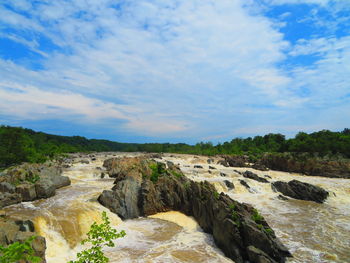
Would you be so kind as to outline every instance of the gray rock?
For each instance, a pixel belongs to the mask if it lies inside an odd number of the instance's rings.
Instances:
[[[57,175],[59,176],[54,176],[50,178],[51,181],[53,185],[56,189],[59,188],[63,187],[68,186],[72,183],[71,182],[69,178],[70,177],[65,176]]]
[[[40,179],[40,181],[35,184],[35,188],[36,192],[38,198],[47,198],[55,195],[55,189],[56,189],[52,181],[48,180],[44,180]]]
[[[141,186],[140,182],[133,179],[133,177],[127,177],[126,179],[121,181],[111,189],[114,191],[103,191],[98,200],[101,204],[105,206],[122,218],[122,219],[133,218],[140,216],[138,205],[138,198]]]
[[[239,180],[241,184],[247,188],[248,189],[250,189],[250,187],[247,182],[243,180]]]
[[[260,177],[256,174],[250,171],[246,171],[243,173],[243,177],[247,178],[260,182],[265,183],[269,183],[269,181],[264,178]]]
[[[198,165],[194,165],[194,168],[202,169],[203,167],[204,166]]]
[[[287,249],[279,242],[273,231],[263,217],[259,218],[258,222],[253,220],[254,213],[258,213],[250,205],[239,203],[223,193],[217,194],[215,187],[208,182],[194,182],[183,176],[172,175],[172,171],[166,170],[156,180],[152,180],[152,171],[142,170],[142,167],[146,168],[147,160],[139,159],[129,160],[124,162],[125,166],[121,167],[119,173],[126,175],[117,179],[111,191],[105,191],[99,196],[98,201],[124,219],[146,216],[161,212],[173,210],[182,212],[189,216],[193,216],[203,231],[212,234],[216,245],[221,248],[225,255],[238,263],[249,262],[249,252],[253,263],[256,256],[258,263],[264,263],[263,259],[266,255],[267,262],[285,262],[286,257],[291,256]],[[136,166],[138,173],[131,168]],[[252,248],[248,251],[249,245],[257,249]]]
[[[323,188],[306,183],[295,180],[291,180],[293,181],[287,182],[277,181],[273,183],[272,184],[272,188],[273,190],[278,191],[285,195],[296,199],[312,201],[319,203],[323,203],[329,195],[329,193],[325,190]]]
[[[248,246],[247,250],[248,254],[248,257],[251,262],[260,263],[278,263],[272,259],[265,253],[259,249],[253,246]]]
[[[0,184],[0,192],[2,192],[15,193],[15,186],[14,186],[11,184],[7,182],[3,182],[1,183]]]
[[[227,180],[224,180],[225,185],[229,188],[227,189],[231,189],[230,190],[235,188],[233,183]]]
[[[20,194],[22,197],[22,201],[31,201],[35,200],[37,196],[36,193],[35,185],[31,184],[27,183],[29,184],[21,184],[17,186],[16,187],[16,192]]]

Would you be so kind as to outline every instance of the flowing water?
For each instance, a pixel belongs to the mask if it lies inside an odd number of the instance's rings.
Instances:
[[[113,226],[119,230],[123,229],[127,234],[124,238],[116,240],[116,247],[106,249],[106,255],[114,262],[234,262],[227,258],[223,254],[215,245],[211,236],[203,232],[193,219],[178,212],[161,213],[150,217],[123,221],[116,215],[110,212],[98,203],[96,199],[103,189],[112,189],[113,179],[100,179],[101,170],[95,168],[102,167],[103,160],[111,156],[99,155],[96,161],[85,164],[77,162],[63,174],[69,176],[72,182],[70,186],[57,190],[55,197],[11,206],[5,209],[6,213],[14,218],[31,219],[35,222],[35,226],[38,233],[46,238],[47,244],[46,258],[48,263],[64,263],[75,258],[76,253],[82,249],[80,242],[94,221],[100,222],[101,212],[106,210]],[[243,177],[233,170],[243,171],[247,168],[227,168],[220,165],[210,165],[216,168],[209,170],[205,157],[196,157],[188,155],[167,155],[164,159],[179,164],[185,175],[196,181],[206,180],[214,184],[218,191],[226,193],[236,200],[254,205],[266,219],[284,244],[288,247],[295,257],[288,262],[350,262],[350,180],[315,177],[308,177],[299,175],[273,171],[264,172],[253,171],[261,176],[270,175],[272,181],[280,180],[287,181],[294,179],[318,185],[331,192],[330,196],[324,204],[295,200],[282,201],[277,198],[278,194],[272,191],[270,184],[265,184],[244,178],[251,187],[250,192],[238,182]],[[228,190],[223,180],[230,180],[236,187],[232,190]],[[202,165],[204,169],[194,169],[194,164]],[[221,176],[219,172],[224,172],[226,176]]]

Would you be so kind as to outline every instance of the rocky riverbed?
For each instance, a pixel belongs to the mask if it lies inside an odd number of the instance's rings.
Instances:
[[[146,216],[126,220],[126,216],[118,216],[99,204],[97,200],[103,191],[111,191],[112,187],[118,188],[114,178],[109,178],[107,169],[102,165],[105,160],[116,157],[137,156],[142,154],[103,153],[89,156],[77,154],[61,166],[65,167],[62,175],[70,178],[71,185],[56,190],[56,195],[49,198],[25,202],[5,207],[3,211],[11,220],[32,220],[36,231],[46,239],[46,262],[62,263],[74,258],[75,253],[81,249],[79,242],[93,221],[98,221],[102,211],[107,211],[115,228],[126,230],[127,236],[117,241],[117,246],[106,251],[112,262],[233,262],[218,239],[199,218],[198,215],[168,204],[165,211],[156,210],[150,213],[139,212],[138,216]],[[253,205],[263,217],[262,227],[274,230],[276,236],[294,256],[287,262],[349,262],[349,253],[350,239],[347,234],[350,230],[349,220],[350,216],[350,184],[348,179],[312,177],[274,171],[258,171],[251,168],[226,167],[220,164],[218,159],[210,159],[198,156],[166,154],[162,156],[158,155],[147,155],[147,157],[168,166],[173,164],[178,167],[185,177],[179,179],[185,186],[189,180],[197,183],[208,181],[206,189],[215,195],[213,200],[207,203],[223,200],[234,200]],[[321,202],[299,200],[278,191],[272,184],[279,181],[287,183],[294,180],[320,187],[327,192]],[[248,253],[257,253],[251,246],[243,255],[249,257]],[[246,223],[251,224],[252,213],[247,215]],[[254,211],[247,212],[238,211],[238,217]],[[237,210],[244,209],[239,205],[235,205]],[[169,209],[179,210],[184,213],[174,212]],[[149,193],[153,191],[149,188],[144,187]],[[195,192],[190,183],[191,192]],[[255,260],[251,254],[251,261]]]

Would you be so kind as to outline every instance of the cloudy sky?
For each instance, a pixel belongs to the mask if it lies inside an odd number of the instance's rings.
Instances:
[[[125,142],[173,142],[224,141],[239,136],[247,136],[277,132],[292,135],[301,130],[308,132],[324,129],[339,130],[350,126],[350,1],[346,0],[91,0],[57,1],[1,0],[0,5],[0,124],[19,126],[61,135],[81,135],[90,138],[102,138]]]

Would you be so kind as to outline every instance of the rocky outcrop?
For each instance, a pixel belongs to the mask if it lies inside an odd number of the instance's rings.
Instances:
[[[207,182],[194,182],[185,177],[177,167],[165,168],[166,165],[138,157],[134,158],[115,159],[106,161],[109,165],[107,171],[116,176],[115,185],[111,191],[104,191],[98,198],[99,202],[125,219],[151,215],[155,213],[176,210],[194,217],[204,231],[213,235],[216,244],[229,257],[238,263],[248,262],[285,262],[285,258],[291,255],[279,241],[272,230],[262,216],[250,205],[239,203],[223,193],[218,194],[213,186]]]
[[[37,236],[31,243],[32,247],[35,252],[35,256],[42,258],[41,263],[45,263],[46,262],[45,258],[46,244],[45,238],[36,234],[35,231],[33,222],[29,220],[16,220],[5,218],[0,218],[0,245],[5,247],[15,242],[21,243],[25,241],[32,236]],[[28,262],[21,261],[21,262],[26,263]]]
[[[260,177],[256,174],[252,172],[247,170],[247,172],[246,170],[243,174],[243,177],[247,178],[260,182],[265,183],[269,183],[269,181],[267,179]]]
[[[273,189],[287,196],[297,199],[317,202],[318,203],[322,203],[325,201],[329,194],[327,191],[320,187],[316,186],[306,183],[295,180],[291,180],[293,181],[287,182],[277,181],[273,183],[272,184]]]
[[[220,164],[226,167],[249,167],[249,157],[244,155],[223,155],[222,157],[223,159],[218,162]]]
[[[55,194],[55,190],[62,187],[70,185],[70,178],[61,175],[62,171],[59,166],[51,164],[23,164],[18,166],[10,168],[4,171],[2,176],[0,178],[0,208],[24,201],[31,201],[42,198],[47,198],[52,196]]]
[[[261,157],[257,162],[259,165],[263,165],[271,169],[276,170],[289,172],[302,173],[306,175],[315,176],[329,177],[336,178],[350,178],[350,163],[349,159],[335,160],[327,160],[320,158],[311,157],[307,155],[303,154],[281,153],[279,154],[266,154]]]

